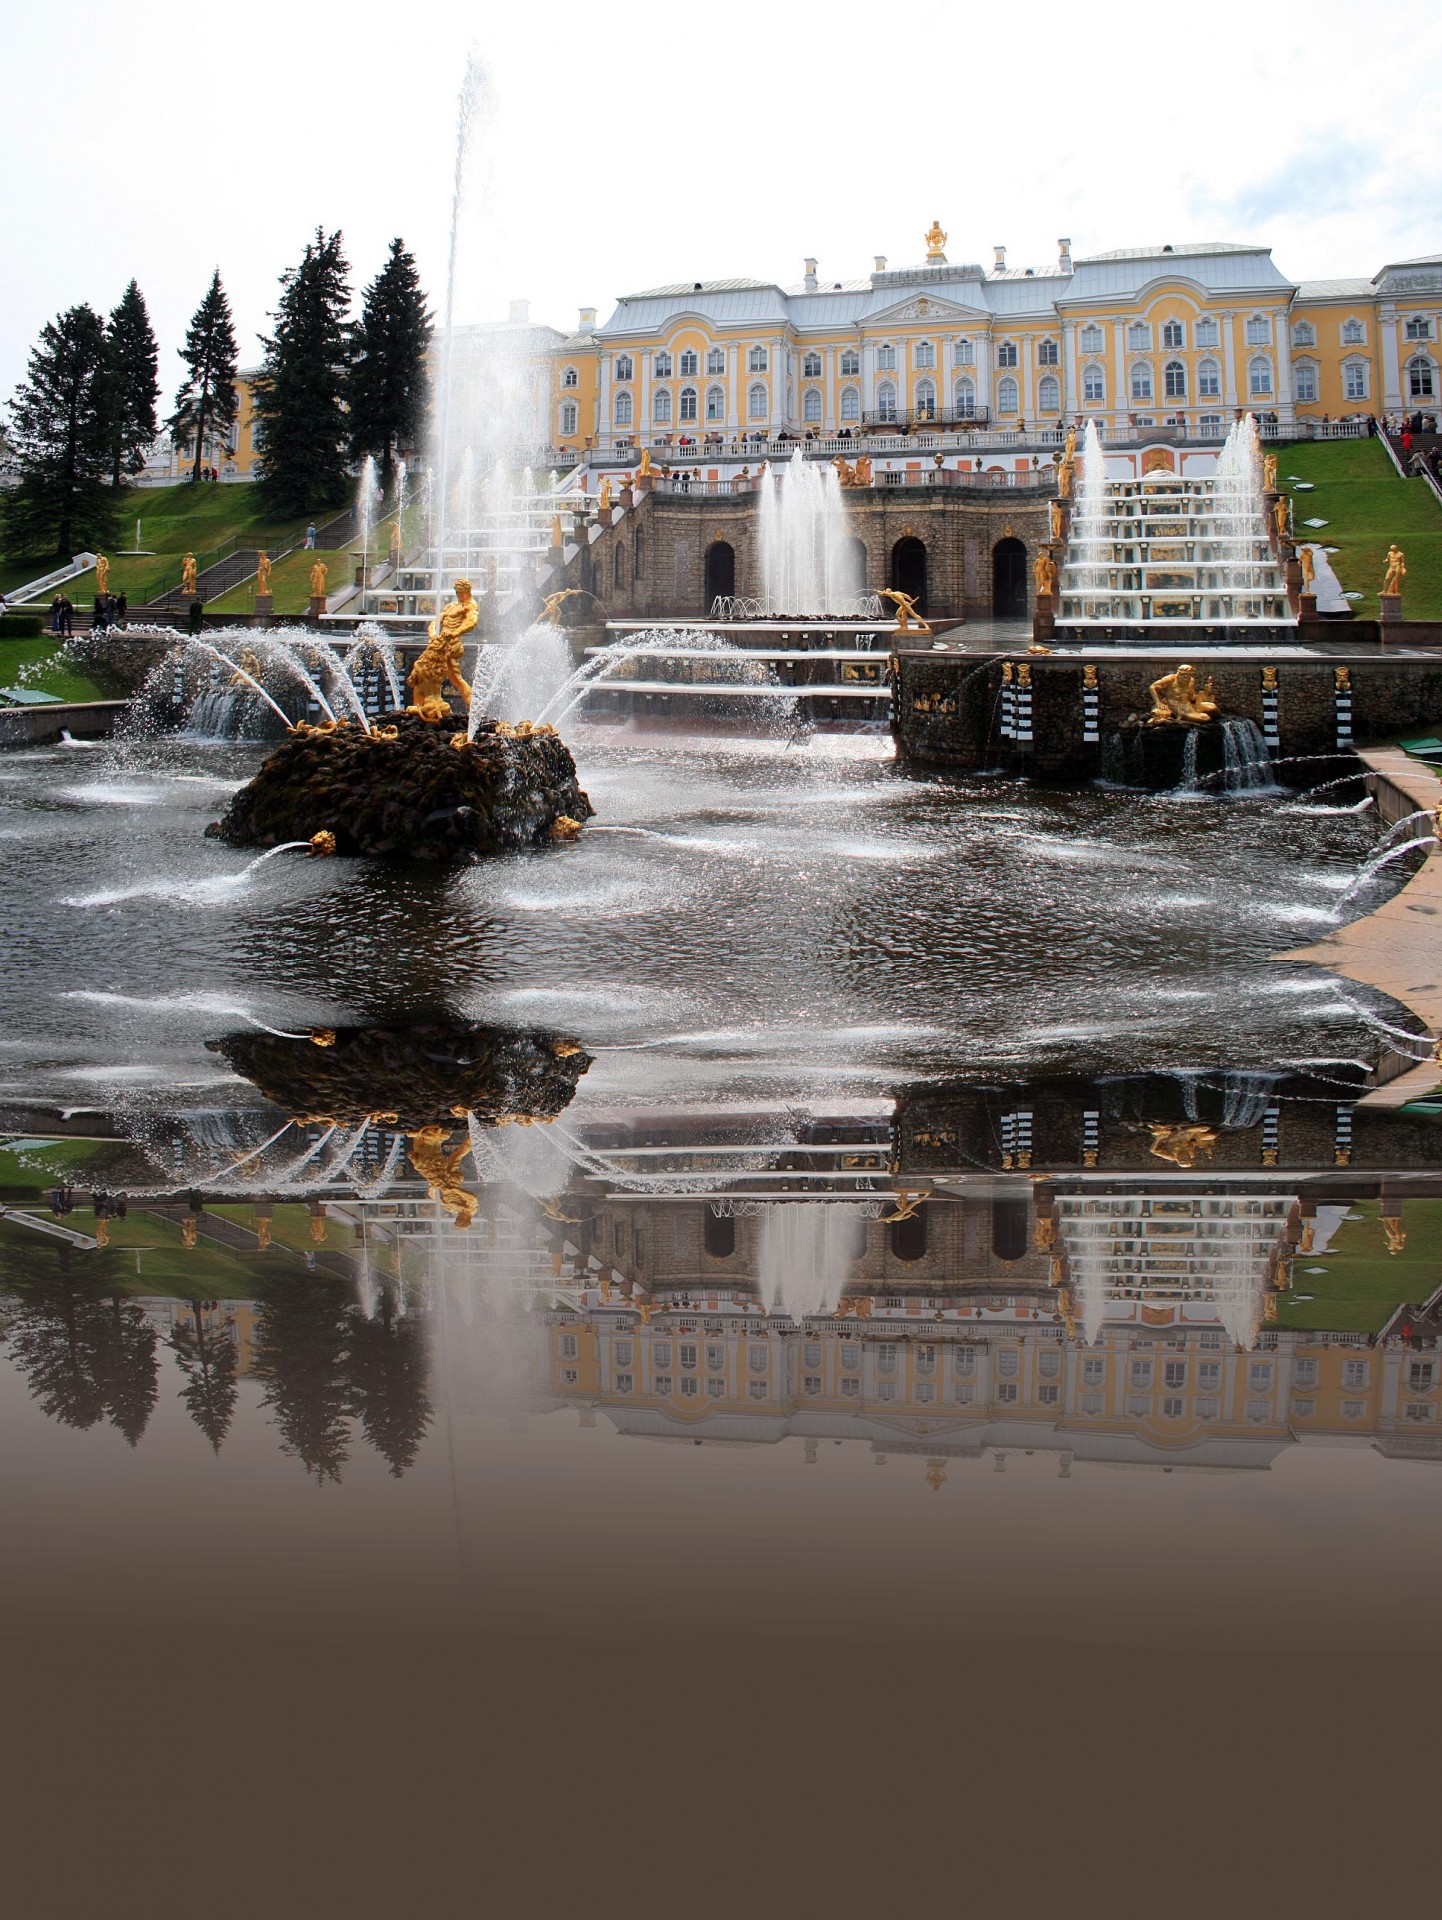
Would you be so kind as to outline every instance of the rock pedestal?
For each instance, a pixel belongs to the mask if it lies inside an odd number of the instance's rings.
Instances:
[[[258,594],[254,597],[253,610],[256,616],[264,618],[273,617],[273,595],[268,594]]]
[[[1401,595],[1385,594],[1379,595],[1380,620],[1387,625],[1399,623],[1403,620]]]
[[[312,595],[309,600],[307,617],[312,621],[318,621],[326,610],[326,600],[325,596]]]

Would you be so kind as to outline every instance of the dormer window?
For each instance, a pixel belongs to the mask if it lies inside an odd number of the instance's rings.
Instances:
[[[1408,341],[1424,341],[1432,338],[1431,324],[1427,316],[1410,316],[1405,324],[1405,336]]]

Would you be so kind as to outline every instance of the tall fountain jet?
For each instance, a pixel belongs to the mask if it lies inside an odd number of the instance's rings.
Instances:
[[[836,470],[828,462],[808,462],[799,447],[783,470],[784,478],[769,463],[763,472],[759,521],[763,587],[767,613],[774,617],[844,617],[853,613],[864,582],[860,544],[848,534],[846,511]]]

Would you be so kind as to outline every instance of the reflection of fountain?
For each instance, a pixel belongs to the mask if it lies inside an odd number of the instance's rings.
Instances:
[[[857,1209],[846,1202],[790,1201],[765,1205],[761,1210],[758,1280],[763,1302],[769,1310],[786,1314],[799,1325],[806,1316],[833,1312],[857,1254]]]

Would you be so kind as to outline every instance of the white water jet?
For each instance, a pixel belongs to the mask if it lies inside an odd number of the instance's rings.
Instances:
[[[806,1317],[833,1312],[844,1289],[853,1262],[858,1214],[855,1204],[845,1202],[799,1201],[768,1203],[761,1208],[758,1262],[758,1280],[763,1302],[770,1310],[784,1313],[798,1324]]]
[[[864,567],[859,544],[847,532],[847,515],[838,474],[828,461],[808,461],[799,447],[780,473],[768,462],[763,470],[759,518],[759,534],[765,603],[773,616],[846,616],[863,586]]]

